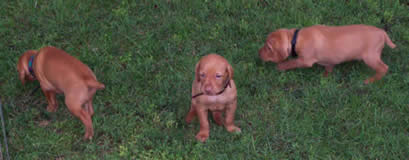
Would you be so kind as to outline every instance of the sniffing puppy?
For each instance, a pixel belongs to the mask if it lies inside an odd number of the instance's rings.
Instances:
[[[241,129],[234,124],[234,116],[237,105],[237,93],[236,86],[233,80],[233,69],[226,59],[221,56],[214,54],[205,55],[196,65],[195,72],[195,79],[192,86],[192,97],[190,110],[186,118],[186,122],[189,123],[197,116],[200,123],[200,130],[196,137],[197,140],[204,142],[209,136],[209,130],[208,111],[211,111],[213,118],[218,125],[224,125],[229,132],[241,132]],[[225,118],[221,115],[225,112]]]
[[[94,113],[92,102],[92,98],[97,90],[105,88],[104,84],[98,82],[93,72],[84,64],[75,58],[71,56],[62,50],[54,47],[48,46],[40,49],[39,51],[33,50],[26,51],[19,59],[17,66],[19,77],[23,85],[24,85],[27,80],[30,81],[38,80],[42,90],[46,97],[48,102],[47,111],[51,112],[55,112],[58,106],[55,96],[56,93],[63,93],[65,96],[65,103],[71,113],[80,119],[85,126],[85,132],[84,139],[92,139],[93,135],[93,129],[91,117]]]
[[[373,82],[382,78],[387,73],[388,67],[381,59],[381,54],[385,43],[391,48],[395,48],[396,46],[390,39],[386,32],[383,30],[372,26],[364,25],[330,26],[317,25],[300,29],[280,29],[269,34],[264,45],[259,51],[260,58],[264,61],[270,61],[278,63],[277,70],[284,71],[290,69],[311,67],[316,63],[325,66],[324,76],[327,76],[333,69],[335,65],[346,61],[357,60],[363,60],[368,66],[376,71],[375,75],[365,80],[365,84]],[[297,56],[297,58],[285,61],[290,55]]]

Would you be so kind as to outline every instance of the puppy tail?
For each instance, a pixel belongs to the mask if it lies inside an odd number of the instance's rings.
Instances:
[[[95,80],[91,79],[89,80],[87,80],[86,84],[87,83],[89,87],[97,89],[104,89],[105,87],[105,85]]]
[[[386,43],[391,49],[392,47],[392,49],[396,47],[396,46],[391,40],[387,34],[386,31],[384,35],[385,37]]]

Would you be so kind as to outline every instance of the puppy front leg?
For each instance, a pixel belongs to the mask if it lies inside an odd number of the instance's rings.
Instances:
[[[57,109],[58,105],[56,101],[55,94],[55,92],[49,91],[47,91],[43,90],[43,94],[44,93],[46,97],[48,102],[47,111],[50,112],[55,112]]]
[[[294,59],[279,63],[277,66],[277,69],[281,71],[284,71],[290,69],[297,68],[310,67],[314,64],[312,63],[305,63],[307,62],[303,59],[299,58],[295,59]]]
[[[209,129],[208,114],[208,110],[206,109],[197,109],[196,107],[196,112],[199,119],[200,126],[200,130],[198,134],[196,135],[196,139],[202,142],[206,141],[206,140],[209,136]]]
[[[225,118],[225,125],[226,129],[230,132],[239,132],[240,134],[241,130],[241,129],[234,124],[234,118],[235,114],[234,116],[237,106],[237,102],[235,101],[232,103],[227,105]]]

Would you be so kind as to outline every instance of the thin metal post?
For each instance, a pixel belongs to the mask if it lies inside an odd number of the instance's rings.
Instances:
[[[6,133],[6,130],[4,122],[4,117],[2,108],[2,104],[0,100],[0,113],[1,121],[2,129],[4,140],[6,154],[7,160],[10,160],[10,158],[8,150],[8,145]],[[3,159],[3,155],[1,151],[1,148],[0,149],[1,155],[1,159]],[[1,144],[0,146],[1,147]]]

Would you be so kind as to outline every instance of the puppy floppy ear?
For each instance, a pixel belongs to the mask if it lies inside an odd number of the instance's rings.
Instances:
[[[23,54],[19,59],[17,65],[17,69],[19,73],[19,78],[23,85],[25,84],[26,80],[32,80],[32,78],[26,76],[31,76],[29,71],[28,64],[30,60],[30,57],[37,54],[37,51],[35,50],[29,50],[24,53]]]
[[[234,71],[231,65],[229,64],[227,65],[227,69],[228,75],[230,80],[233,79]]]
[[[289,30],[283,30],[279,31],[279,38],[277,38],[277,49],[278,53],[277,57],[279,61],[283,61],[289,57],[290,55],[290,46],[289,44],[291,40],[288,38]]]
[[[200,83],[200,72],[199,74],[200,68],[200,63],[199,61],[196,65],[195,70],[195,77],[198,83],[199,81]]]
[[[278,53],[277,58],[278,56],[279,61],[283,61],[289,57],[290,56],[290,52],[291,52],[288,46],[289,45],[283,44],[282,44],[280,48],[279,50],[278,48]]]
[[[281,48],[276,51],[278,51],[277,56],[278,63],[279,62],[284,61],[289,55],[284,48]]]

